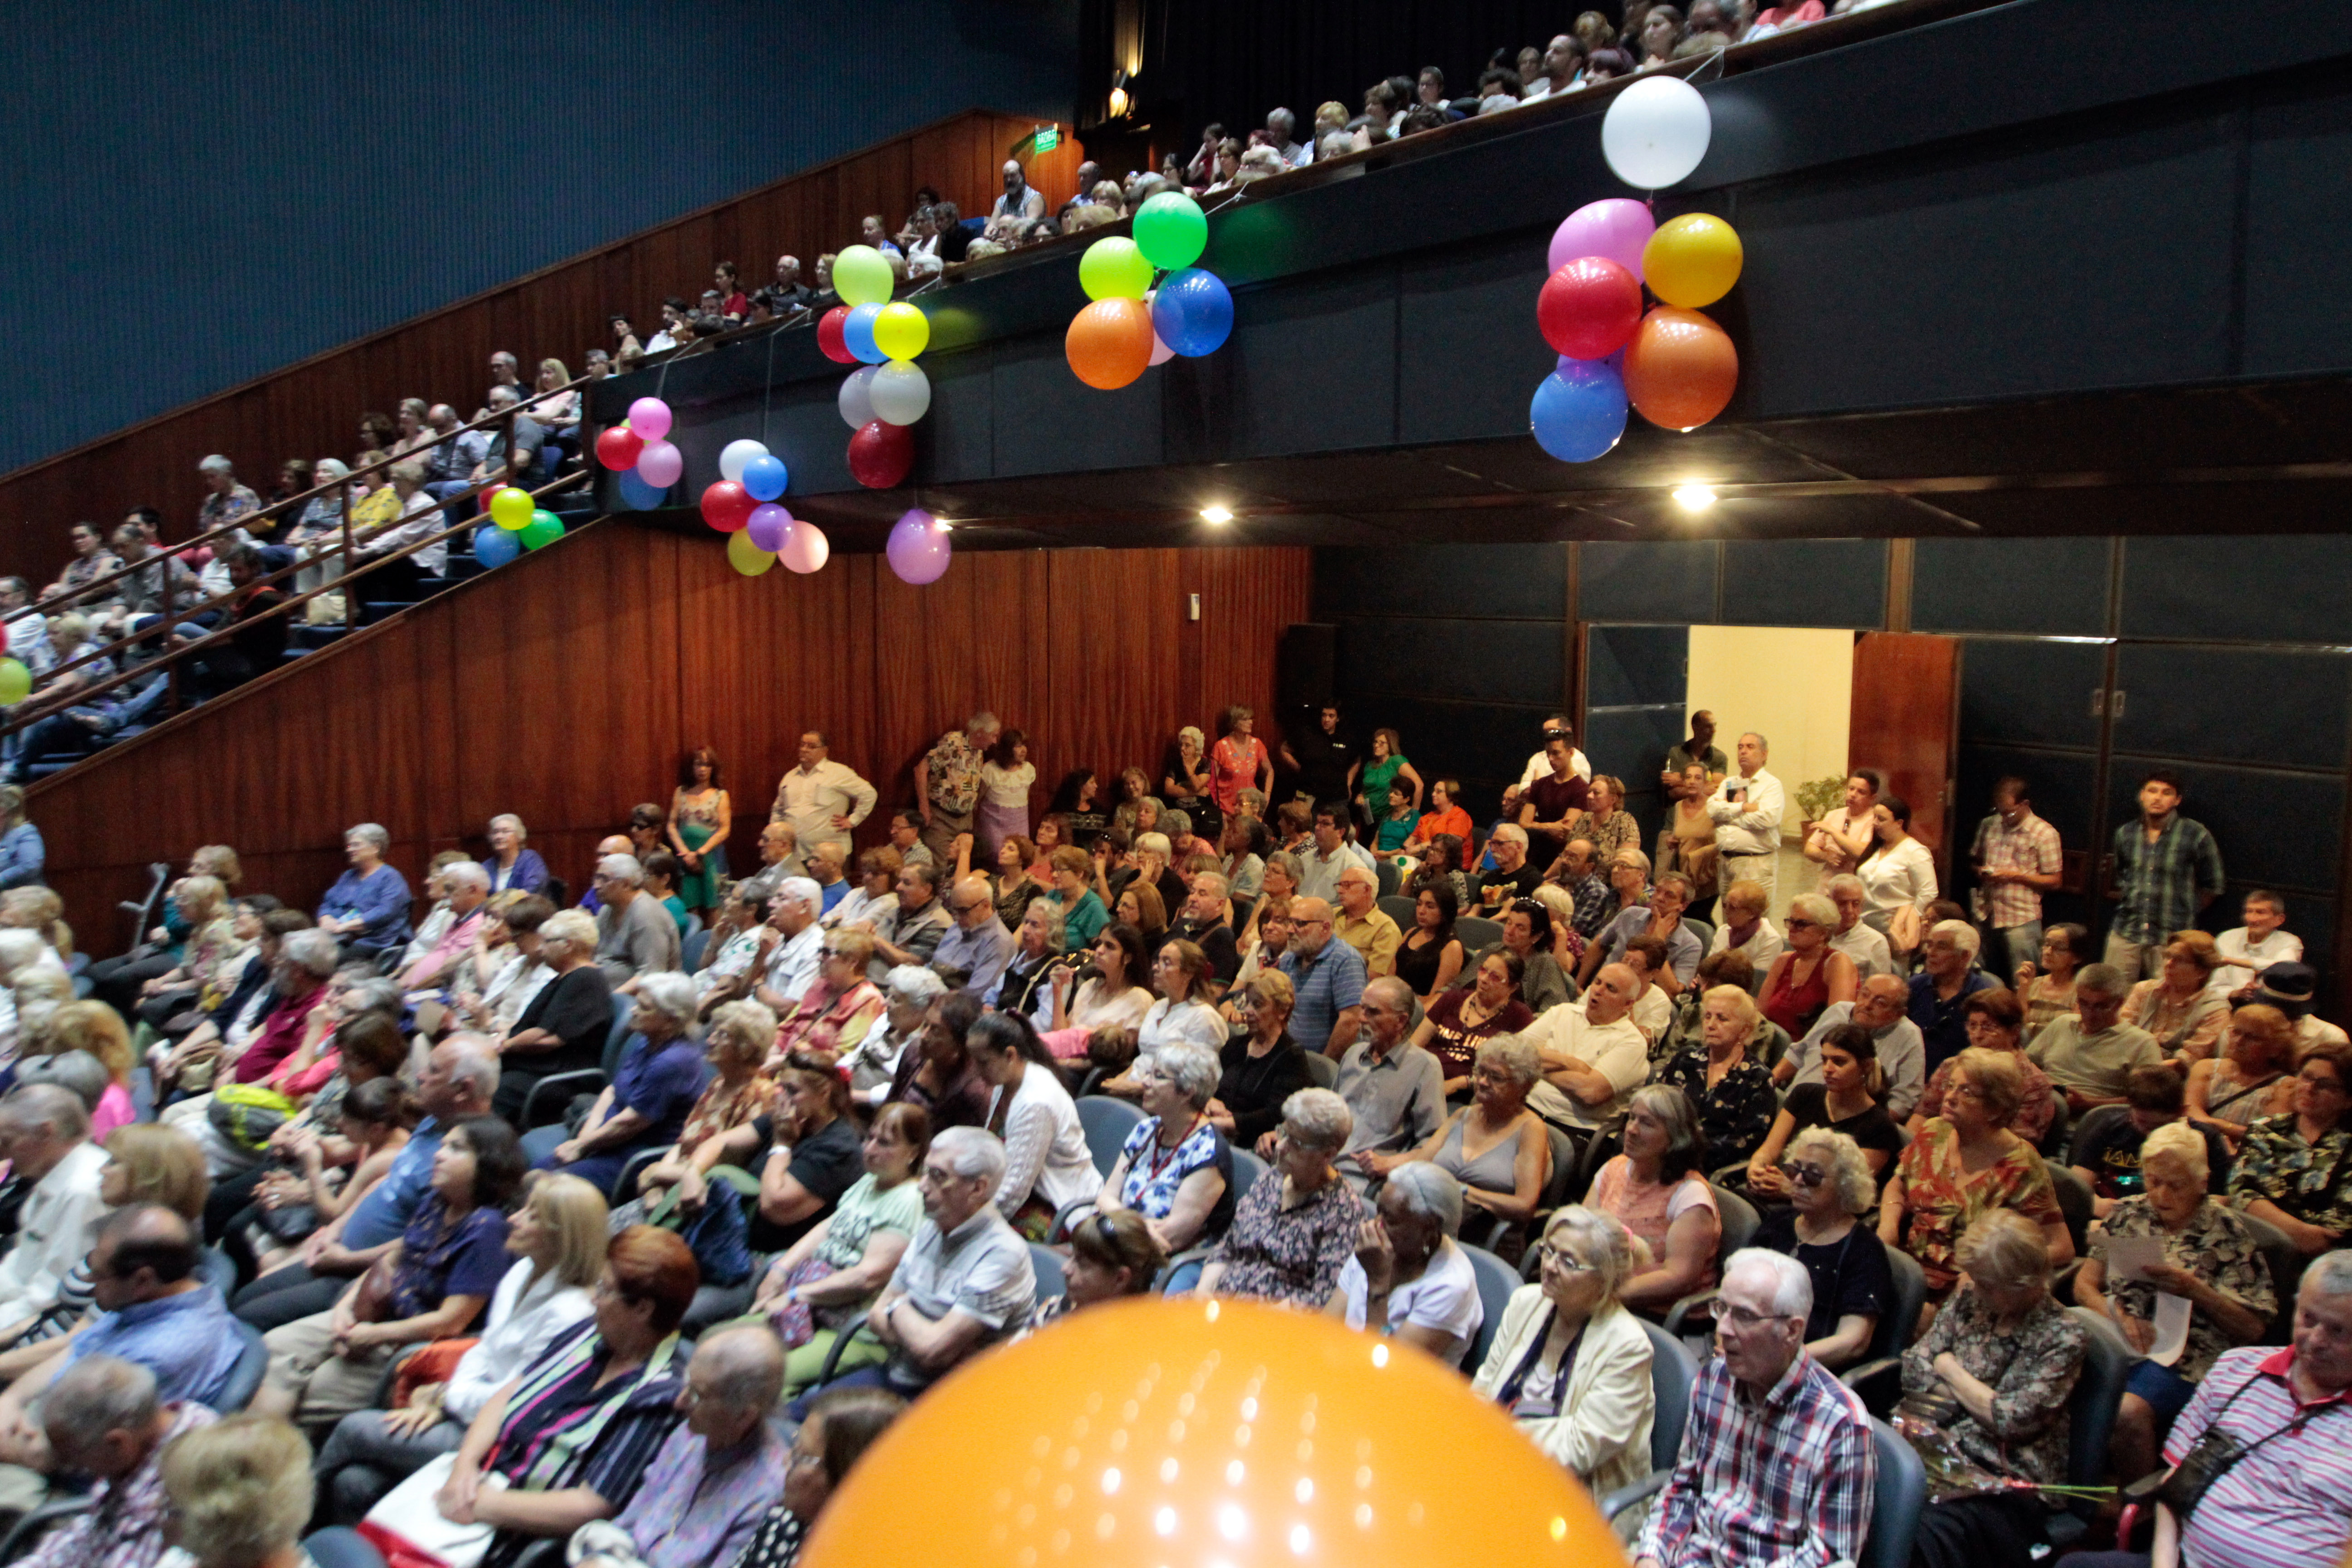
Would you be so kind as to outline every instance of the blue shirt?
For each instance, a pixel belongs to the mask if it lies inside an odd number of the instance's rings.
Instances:
[[[1297,996],[1290,1022],[1290,1035],[1309,1053],[1324,1053],[1340,1014],[1360,1005],[1367,976],[1365,962],[1354,947],[1334,935],[1314,959],[1305,959],[1294,950],[1285,953],[1279,962],[1280,971],[1292,980]]]
[[[962,988],[974,994],[984,994],[1002,976],[1015,950],[1015,940],[992,911],[985,922],[975,930],[963,927],[959,921],[951,924],[935,950],[931,961],[935,968],[964,971],[969,976]]]
[[[39,830],[29,822],[24,822],[0,836],[0,889],[40,884],[45,862],[45,844]]]
[[[428,1116],[419,1123],[404,1147],[396,1153],[383,1180],[360,1202],[344,1225],[341,1245],[349,1250],[366,1250],[401,1238],[426,1189],[432,1163],[445,1131],[435,1118]]]
[[[480,862],[482,869],[491,879],[493,893],[514,890],[535,894],[542,890],[549,879],[549,871],[541,857],[534,850],[525,847],[519,850],[514,864],[507,872],[507,880],[502,887],[499,881],[500,871],[496,856],[492,856]]]
[[[821,885],[822,903],[822,913],[829,913],[838,905],[850,890],[852,884],[846,877],[828,885]]]
[[[634,1110],[651,1124],[628,1143],[629,1151],[650,1147],[667,1148],[678,1139],[686,1119],[701,1092],[702,1049],[690,1038],[680,1037],[656,1053],[642,1035],[631,1038],[619,1063],[613,1082],[615,1109]]]
[[[398,870],[385,863],[363,878],[356,869],[347,869],[329,889],[317,911],[319,920],[360,918],[363,922],[363,930],[348,939],[348,945],[380,951],[405,942],[410,934],[406,915],[411,902],[410,889]]]
[[[1919,1030],[1925,1043],[1927,1073],[1932,1075],[1939,1066],[1969,1046],[1965,1026],[1967,1000],[1975,993],[1997,987],[1997,982],[1979,969],[1972,968],[1964,975],[1959,991],[1948,1002],[1937,994],[1935,978],[1923,971],[1908,979],[1907,1017]]]
[[[67,1345],[67,1365],[92,1353],[111,1355],[148,1368],[158,1380],[157,1399],[165,1402],[190,1400],[218,1408],[245,1343],[218,1289],[205,1284],[195,1289],[99,1314],[89,1327]]]

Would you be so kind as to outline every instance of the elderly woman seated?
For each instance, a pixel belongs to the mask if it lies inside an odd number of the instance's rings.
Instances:
[[[2074,1279],[2075,1300],[2112,1320],[2134,1350],[2145,1355],[2154,1342],[2158,1292],[2186,1300],[2191,1310],[2186,1344],[2171,1366],[2143,1359],[2134,1364],[2109,1447],[2118,1479],[2127,1484],[2157,1468],[2163,1438],[2213,1363],[2225,1351],[2261,1341],[2278,1305],[2272,1272],[2243,1216],[2209,1196],[2209,1150],[2205,1139],[2185,1122],[2171,1122],[2147,1134],[2139,1152],[2146,1194],[2120,1199],[2090,1235],[2090,1255]],[[2148,1239],[2160,1246],[2162,1261],[2119,1266],[2111,1261],[2120,1242],[2143,1258]]]
[[[431,1164],[427,1193],[385,1260],[347,1289],[331,1310],[273,1330],[266,1336],[271,1357],[255,1407],[321,1430],[373,1403],[376,1385],[397,1348],[455,1336],[467,1331],[488,1305],[506,1271],[507,1207],[520,1184],[524,1167],[512,1129],[494,1117],[474,1117],[457,1124],[442,1141]]]
[[[1996,985],[1967,994],[1963,1003],[1965,1037],[1969,1047],[2008,1054],[2014,1059],[2020,1077],[2018,1109],[2010,1121],[2010,1130],[2037,1149],[2042,1146],[2058,1110],[2051,1081],[2040,1067],[2027,1057],[2023,1041],[2024,1012],[2014,994]],[[1954,1058],[1940,1063],[1929,1079],[1920,1100],[1906,1128],[1915,1139],[1931,1118],[1943,1114],[1944,1095],[1955,1071]]]
[[[501,1073],[495,1103],[497,1113],[524,1126],[527,1108],[540,1115],[560,1114],[564,1108],[541,1096],[539,1107],[530,1108],[530,1092],[541,1079],[553,1074],[599,1068],[614,1018],[611,983],[594,958],[599,937],[593,917],[577,909],[559,911],[541,921],[539,935],[540,955],[551,975],[517,1016],[512,1027],[498,1038]]]
[[[657,1160],[639,1172],[637,1192],[645,1196],[692,1176],[691,1198],[699,1202],[700,1179],[720,1163],[740,1163],[757,1152],[758,1139],[749,1131],[756,1119],[774,1113],[782,1094],[782,1083],[765,1070],[776,1034],[775,1015],[761,1003],[740,1001],[724,1005],[705,1027],[704,1052],[715,1074],[688,1112],[675,1144]],[[745,1132],[730,1148],[727,1134]]]
[[[1256,1183],[1237,1206],[1234,1223],[1202,1270],[1197,1293],[1260,1299],[1320,1311],[1331,1302],[1341,1271],[1356,1251],[1366,1213],[1363,1204],[1333,1164],[1353,1131],[1353,1117],[1346,1102],[1328,1089],[1307,1089],[1289,1096],[1275,1135],[1274,1170]]]
[[[902,1062],[919,1047],[932,1010],[949,990],[943,978],[927,967],[903,964],[888,971],[882,984],[885,1006],[883,1016],[844,1058],[855,1096],[862,1104],[878,1104],[887,1095]]]
[[[1956,1057],[1941,1117],[1931,1119],[1905,1151],[1882,1194],[1878,1234],[1889,1245],[1900,1245],[1923,1266],[1932,1300],[1948,1295],[1960,1276],[1957,1247],[1967,1230],[1995,1211],[2015,1211],[2042,1228],[2052,1259],[2062,1264],[2074,1258],[2073,1246],[2046,1167],[2039,1152],[2007,1128],[2017,1108],[2021,1078],[2017,1058],[2008,1053],[1971,1047]]]
[[[629,1026],[633,1031],[613,1077],[576,1131],[565,1138],[560,1126],[537,1130],[526,1148],[538,1154],[536,1168],[566,1171],[588,1181],[609,1198],[626,1163],[640,1151],[664,1149],[675,1142],[700,1093],[701,1051],[690,1034],[698,1006],[689,977],[667,972],[646,974],[640,979]]]
[[[1397,1171],[1381,1186],[1372,1216],[1361,1225],[1355,1252],[1341,1269],[1338,1291],[1324,1310],[1359,1331],[1367,1329],[1410,1342],[1450,1365],[1461,1363],[1484,1322],[1484,1311],[1470,1258],[1454,1238],[1463,1217],[1462,1184],[1439,1166],[1421,1162]]]
[[[1041,1030],[1049,1029],[1053,1024],[1054,993],[1051,977],[1064,955],[1066,924],[1059,904],[1046,896],[1031,899],[1017,921],[1014,951],[1003,972],[983,994],[983,1002],[992,1010],[1024,1014]]]
[[[1171,1040],[1140,1055],[1130,1072],[1145,1118],[1134,1127],[1095,1200],[1097,1211],[1132,1210],[1141,1215],[1164,1251],[1180,1252],[1226,1229],[1233,1211],[1232,1151],[1206,1109],[1216,1095],[1222,1071],[1218,1058],[1206,1048],[1188,1041]]]
[[[1652,1263],[1623,1280],[1618,1297],[1624,1304],[1644,1313],[1662,1314],[1681,1298],[1713,1286],[1722,1226],[1715,1197],[1705,1178],[1707,1151],[1695,1106],[1680,1089],[1653,1084],[1636,1091],[1630,1101],[1623,1134],[1623,1152],[1609,1160],[1595,1175],[1587,1205],[1617,1220],[1647,1248]]]
[[[468,963],[453,982],[453,1004],[463,1026],[497,1036],[511,1031],[529,1005],[553,978],[554,972],[544,960],[540,933],[542,925],[557,912],[552,903],[538,894],[511,891],[495,896],[488,904],[489,917],[478,936]]]
[[[1278,1123],[1284,1100],[1310,1083],[1304,1053],[1286,1031],[1297,996],[1289,976],[1272,969],[1238,988],[1232,1007],[1244,1032],[1228,1040],[1221,1052],[1221,1076],[1215,1098],[1206,1106],[1207,1115],[1229,1141],[1251,1149]]]
[[[455,1451],[490,1394],[537,1359],[557,1335],[592,1315],[590,1290],[604,1269],[608,1230],[606,1204],[594,1189],[574,1177],[556,1175],[537,1179],[509,1220],[504,1252],[514,1260],[499,1281],[478,1339],[444,1341],[404,1360],[394,1392],[406,1391],[395,1408],[360,1410],[341,1419],[320,1453],[315,1470],[322,1491],[320,1514],[335,1522],[353,1526],[396,1484],[435,1458]]]
[[[1612,1215],[1571,1205],[1551,1215],[1537,1250],[1540,1271],[1537,1282],[1516,1289],[1506,1306],[1498,1331],[1473,1381],[1472,1393],[1504,1407],[1528,1437],[1598,1496],[1634,1481],[1648,1472],[1654,1407],[1651,1342],[1640,1322],[1619,1301],[1622,1283],[1648,1261],[1643,1247]]]
[[[866,971],[875,952],[874,937],[866,931],[836,930],[823,934],[823,952],[816,977],[803,994],[798,1005],[780,1019],[776,1041],[777,1054],[805,1048],[851,1054],[881,1018],[887,1005],[883,993],[867,977]]]
[[[2065,1481],[2069,1451],[2068,1403],[2083,1363],[2087,1331],[2049,1293],[2053,1259],[2044,1231],[2014,1210],[1993,1210],[1971,1225],[1960,1238],[1956,1260],[1968,1281],[1902,1359],[1904,1398],[1894,1425],[1939,1468],[1979,1471],[1987,1479],[1965,1495],[1929,1504],[1921,1516],[1913,1561],[1924,1568],[2025,1568],[2046,1556],[2047,1504],[2032,1489],[2002,1489],[2006,1482],[2056,1484]]]
[[[286,1568],[309,1562],[297,1542],[308,1526],[311,1510],[310,1447],[298,1431],[264,1415],[247,1413],[210,1425],[199,1425],[175,1410],[171,1415],[181,1434],[160,1453],[161,1497],[140,1511],[163,1514],[163,1531],[146,1543],[160,1547],[167,1538],[191,1568]],[[112,1559],[112,1542],[98,1561]]]
[[[2306,1257],[2338,1247],[2352,1230],[2352,1128],[2346,1120],[2352,1108],[2352,1045],[2320,1039],[2301,1050],[2291,1110],[2253,1121],[2231,1168],[2229,1193],[2249,1213],[2280,1228]]]
[[[1462,1184],[1462,1202],[1486,1215],[1517,1226],[1532,1217],[1550,1172],[1550,1146],[1542,1121],[1528,1109],[1528,1096],[1542,1073],[1536,1045],[1518,1035],[1498,1035],[1476,1046],[1471,1105],[1452,1112],[1425,1142],[1416,1148],[1391,1155],[1359,1153],[1358,1162],[1370,1174],[1395,1177],[1415,1162],[1430,1162]]]
[[[1877,1184],[1861,1147],[1846,1133],[1814,1126],[1794,1135],[1780,1167],[1789,1202],[1773,1207],[1763,1219],[1753,1244],[1793,1258],[1805,1268],[1812,1282],[1812,1302],[1804,1349],[1833,1371],[1861,1361],[1872,1343],[1880,1320],[1895,1308],[1894,1282],[1884,1242],[1859,1221],[1876,1202]]]
[[[1762,1145],[1781,1109],[1769,1065],[1748,1054],[1762,1017],[1751,995],[1742,987],[1725,984],[1707,989],[1701,1003],[1701,1044],[1670,1059],[1656,1077],[1659,1082],[1682,1089],[1696,1107],[1711,1160],[1719,1164],[1746,1163]]]
[[[2242,1006],[2231,1016],[2220,1055],[2193,1062],[2185,1084],[2185,1102],[2189,1121],[2220,1135],[2232,1154],[2241,1147],[2252,1122],[2292,1110],[2295,1081],[2290,1074],[2295,1047],[2294,1026],[2277,1009],[2260,1003]]]

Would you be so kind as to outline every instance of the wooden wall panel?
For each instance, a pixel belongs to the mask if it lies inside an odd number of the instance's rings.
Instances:
[[[582,889],[594,846],[641,799],[667,803],[683,752],[704,742],[719,749],[737,816],[730,851],[739,868],[756,863],[755,837],[803,727],[827,729],[835,756],[875,780],[885,808],[911,800],[908,766],[938,736],[982,705],[1032,734],[1043,803],[1064,770],[1083,764],[1110,776],[1132,762],[1155,772],[1176,729],[1241,700],[1273,716],[1273,650],[1282,627],[1306,615],[1310,555],[1304,550],[964,552],[937,585],[908,588],[874,555],[842,556],[805,579],[780,570],[746,581],[728,567],[720,541],[609,520],[441,596],[31,789],[28,809],[49,842],[50,877],[88,946],[111,952],[128,937],[112,903],[143,892],[149,861],[182,862],[202,842],[234,844],[247,865],[246,887],[309,905],[340,870],[342,830],[374,819],[393,835],[392,860],[415,880],[436,849],[483,850],[489,816],[514,811],[558,875]],[[1186,619],[1184,594],[1202,593],[1202,620]],[[880,841],[880,818],[860,838]]]
[[[715,260],[735,259],[748,285],[766,282],[778,253],[795,252],[812,275],[817,254],[855,241],[861,215],[878,211],[893,226],[904,216],[915,185],[930,184],[971,216],[983,214],[1001,190],[1000,163],[1037,121],[975,109],[541,271],[0,478],[0,574],[23,574],[37,584],[49,581],[67,560],[66,531],[79,519],[111,524],[138,504],[162,508],[167,539],[188,536],[203,492],[194,467],[209,452],[229,455],[246,479],[266,494],[284,458],[352,457],[362,412],[392,412],[405,395],[450,402],[470,414],[487,388],[488,354],[509,349],[530,370],[541,357],[560,357],[577,374],[588,347],[611,347],[606,316],[623,310],[649,333],[666,296],[697,297],[709,283]],[[1029,160],[1029,179],[1055,204],[1073,193],[1079,152],[1067,126],[1060,147]]]

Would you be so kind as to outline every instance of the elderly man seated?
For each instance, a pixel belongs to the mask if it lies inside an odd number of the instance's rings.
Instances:
[[[2034,1036],[2026,1054],[2066,1097],[2072,1112],[2078,1117],[2102,1105],[2124,1102],[2132,1068],[2163,1062],[2165,1054],[2151,1033],[2121,1020],[2122,1008],[2131,984],[2122,970],[2105,963],[2085,965],[2075,977],[2075,1012],[2054,1018]]]
[[[1821,1045],[1832,1031],[1849,1023],[1871,1030],[1885,1079],[1884,1101],[1889,1116],[1899,1121],[1906,1119],[1921,1100],[1926,1084],[1924,1036],[1906,1015],[1910,994],[1906,981],[1890,974],[1877,974],[1864,981],[1853,1003],[1832,1003],[1824,1008],[1811,1029],[1785,1054],[1774,1071],[1775,1082],[1786,1087],[1822,1082]]]
[[[577,1568],[727,1568],[743,1554],[771,1502],[782,1492],[792,1456],[789,1445],[770,1420],[782,1389],[784,1366],[782,1347],[772,1331],[763,1325],[729,1329],[705,1336],[697,1348],[677,1402],[686,1419],[672,1430],[643,1475],[634,1498],[615,1520],[584,1524],[574,1533],[565,1556]]]
[[[941,936],[932,954],[931,964],[946,980],[976,995],[985,994],[1001,977],[1014,951],[1014,939],[996,913],[987,879],[974,874],[955,882],[947,898],[947,911],[952,924]]]
[[[1377,907],[1378,879],[1372,870],[1349,865],[1339,871],[1336,879],[1339,908],[1334,920],[1335,935],[1356,950],[1364,962],[1368,976],[1394,975],[1403,934],[1393,919]]]
[[[0,1142],[13,1162],[12,1175],[30,1188],[19,1214],[14,1246],[0,1259],[0,1323],[41,1317],[58,1303],[67,1279],[89,1254],[106,1205],[100,1194],[100,1175],[109,1160],[103,1149],[89,1142],[89,1112],[79,1096],[54,1085],[36,1084],[19,1088],[0,1103]]]
[[[94,1314],[67,1339],[18,1351],[54,1352],[31,1367],[0,1401],[26,1400],[89,1355],[108,1355],[140,1363],[160,1379],[161,1397],[218,1405],[243,1349],[219,1290],[195,1274],[202,1257],[202,1237],[187,1218],[160,1203],[130,1204],[105,1218],[87,1262]]]
[[[614,989],[633,994],[639,979],[650,973],[676,972],[681,968],[681,943],[677,925],[667,910],[656,900],[643,893],[645,874],[642,863],[632,854],[607,854],[598,860],[593,885],[600,904],[596,916],[599,933],[597,958]]]
[[[1726,1263],[1717,1318],[1719,1355],[1704,1365],[1696,1384],[1678,1459],[1633,1553],[1635,1568],[1742,1568],[1768,1563],[1779,1568],[1822,1568],[1861,1561],[1871,1519],[1876,1465],[1867,1413],[1859,1396],[1803,1348],[1811,1302],[1811,1276],[1796,1258],[1754,1247],[1736,1251]]]
[[[767,923],[780,934],[752,990],[753,998],[782,1016],[789,1016],[820,976],[826,932],[817,924],[822,910],[822,889],[811,878],[793,876],[780,879],[772,898],[772,911]]]
[[[1583,1139],[1623,1111],[1649,1074],[1648,1043],[1631,1016],[1647,984],[1624,963],[1604,964],[1579,1001],[1546,1011],[1521,1037],[1536,1045],[1544,1075],[1528,1096],[1528,1107],[1545,1121]]]
[[[18,1560],[20,1568],[142,1568],[157,1561],[164,1550],[164,1501],[159,1471],[163,1449],[183,1434],[215,1423],[215,1413],[198,1402],[164,1400],[152,1373],[144,1367],[112,1356],[92,1355],[77,1363],[50,1387],[41,1405],[46,1438],[60,1468],[94,1479],[90,1508],[71,1516],[40,1540],[29,1556]]]
[[[1367,984],[1362,995],[1363,1036],[1342,1055],[1333,1088],[1353,1115],[1352,1131],[1338,1161],[1360,1191],[1402,1163],[1435,1132],[1445,1115],[1444,1072],[1435,1056],[1408,1038],[1414,999],[1407,984],[1391,974]],[[1261,1138],[1257,1153],[1268,1160],[1276,1158],[1276,1131]]]
[[[446,903],[450,918],[438,941],[400,973],[397,981],[404,992],[432,992],[456,988],[468,978],[463,969],[472,956],[475,942],[488,918],[486,908],[490,892],[490,874],[481,864],[463,859],[444,867],[438,874],[446,892]]]
[[[869,963],[868,977],[880,984],[892,968],[903,964],[928,966],[953,922],[938,893],[941,875],[935,865],[911,863],[902,868],[898,885],[896,907],[856,923],[875,937],[876,954]]]

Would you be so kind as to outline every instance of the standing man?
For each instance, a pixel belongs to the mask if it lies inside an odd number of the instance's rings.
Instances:
[[[984,710],[973,714],[963,731],[950,731],[942,737],[916,767],[914,779],[922,826],[919,837],[938,866],[952,865],[956,836],[973,831],[973,815],[981,786],[981,770],[990,750],[995,745],[1002,725],[993,714]]]
[[[1541,734],[1542,745],[1528,759],[1519,782],[1521,792],[1553,772],[1549,745],[1555,737],[1569,742],[1570,766],[1576,775],[1590,785],[1594,776],[1592,767],[1588,756],[1575,746],[1572,725],[1565,715],[1554,714],[1546,718]]]
[[[1370,853],[1358,845],[1349,842],[1346,837],[1347,809],[1341,799],[1336,797],[1316,805],[1310,846],[1299,855],[1303,868],[1298,890],[1303,894],[1326,900],[1337,898],[1339,872],[1352,866],[1373,873],[1376,866]]]
[[[1729,769],[1725,754],[1713,743],[1717,726],[1712,711],[1701,710],[1691,714],[1689,739],[1669,749],[1661,776],[1662,788],[1669,799],[1682,799],[1682,773],[1693,763],[1704,763],[1712,784],[1722,780]]]
[[[1774,899],[1780,826],[1786,807],[1782,783],[1764,769],[1769,747],[1762,735],[1750,731],[1740,736],[1737,746],[1738,772],[1725,777],[1706,804],[1706,813],[1715,823],[1719,860],[1718,885],[1727,889],[1737,881],[1753,881],[1764,891],[1768,910]],[[1728,913],[1718,909],[1718,920],[1728,919]]]
[[[2198,914],[2220,894],[2224,883],[2222,860],[2211,834],[2200,824],[2179,815],[2182,795],[2177,776],[2162,770],[2148,773],[2137,795],[2142,815],[2118,828],[2115,837],[2108,896],[2119,901],[2106,942],[2105,962],[2122,971],[2127,981],[2161,976],[2165,944],[2175,931],[2193,927]]]
[[[1351,796],[1353,781],[1360,763],[1355,747],[1339,733],[1340,710],[1334,703],[1318,707],[1317,727],[1300,742],[1297,752],[1286,740],[1281,746],[1282,763],[1295,773],[1296,798],[1314,803],[1328,800],[1344,801]]]
[[[824,843],[841,847],[845,863],[854,830],[874,810],[877,797],[874,786],[846,765],[830,761],[827,733],[813,729],[801,734],[798,750],[799,765],[782,776],[772,809],[771,821],[790,821],[795,831],[796,845],[805,856]]]
[[[1978,916],[2001,945],[1993,973],[2006,984],[2014,984],[2019,965],[2038,962],[2043,928],[2042,894],[2057,889],[2063,881],[2063,851],[2058,830],[2032,812],[2027,781],[2013,775],[1999,779],[1993,792],[1993,812],[1980,822],[1971,851],[1979,889]]]

